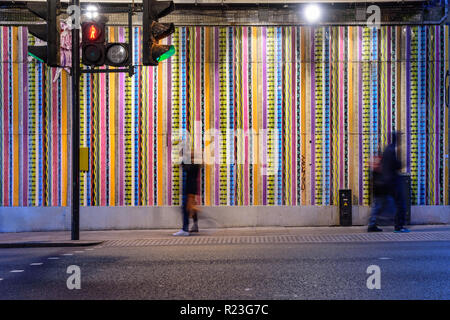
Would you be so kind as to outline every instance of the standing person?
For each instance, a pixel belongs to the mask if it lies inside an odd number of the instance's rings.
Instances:
[[[198,232],[198,222],[197,213],[195,207],[196,206],[195,201],[198,191],[198,178],[200,170],[200,165],[194,163],[194,158],[192,154],[190,163],[182,163],[183,175],[185,176],[183,188],[182,212],[183,220],[183,226],[181,230],[173,234],[175,236],[189,236],[189,217],[192,212],[194,223],[191,232]]]
[[[392,141],[386,148],[383,154],[382,163],[382,173],[384,182],[386,186],[387,194],[394,198],[396,207],[395,224],[395,232],[405,233],[410,231],[406,228],[404,228],[406,213],[406,207],[404,189],[399,171],[402,166],[401,161],[398,160],[396,152],[396,148],[399,147],[400,142],[398,139],[398,134],[393,131],[392,137]]]
[[[383,230],[377,227],[377,218],[382,210],[385,206],[386,202],[385,185],[383,180],[381,162],[382,156],[378,155],[373,158],[371,172],[372,179],[371,183],[373,198],[373,205],[371,211],[368,227],[368,232],[380,232]]]

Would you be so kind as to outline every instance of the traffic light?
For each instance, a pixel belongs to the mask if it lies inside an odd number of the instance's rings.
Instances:
[[[152,66],[157,66],[159,62],[171,57],[175,53],[175,49],[173,45],[162,45],[158,44],[158,41],[172,34],[175,30],[174,23],[161,23],[157,22],[159,18],[163,17],[171,13],[174,9],[174,5],[173,1],[165,1],[143,0],[143,46],[142,57],[143,65]]]
[[[101,16],[99,20],[92,20],[82,23],[82,64],[90,66],[98,66],[107,65],[119,67],[130,65],[130,52],[128,43],[106,43],[106,31],[105,18]]]
[[[27,3],[27,9],[47,22],[46,24],[34,25],[28,27],[28,30],[31,34],[40,39],[47,42],[47,46],[28,46],[28,53],[40,61],[45,63],[52,67],[56,67],[60,65],[60,20],[59,16],[61,12],[61,7],[60,0],[48,0],[45,7],[42,3],[30,2]]]

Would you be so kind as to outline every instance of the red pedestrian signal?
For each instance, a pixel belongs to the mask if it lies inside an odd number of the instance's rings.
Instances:
[[[91,24],[88,31],[88,36],[89,40],[93,41],[97,40],[97,39],[99,35],[99,30],[95,24]]]

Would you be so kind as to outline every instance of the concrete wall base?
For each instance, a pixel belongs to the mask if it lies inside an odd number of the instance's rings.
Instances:
[[[337,206],[247,206],[231,207],[205,207],[201,213],[200,228],[256,227],[283,226],[287,227],[302,226],[339,226],[339,214]],[[145,229],[161,229],[168,228],[175,229],[181,227],[181,215],[179,207],[81,207],[80,212],[80,230]],[[70,230],[71,222],[71,212],[70,207],[0,207],[0,232],[17,232]],[[411,224],[450,224],[450,206],[413,206],[411,211]],[[370,208],[363,206],[352,206],[353,225],[367,225]]]

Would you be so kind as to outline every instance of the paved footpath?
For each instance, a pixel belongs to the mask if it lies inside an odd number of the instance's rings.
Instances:
[[[172,233],[178,230],[167,229],[151,230],[120,230],[98,231],[80,231],[80,241],[70,241],[71,231],[38,232],[8,233],[0,233],[0,248],[23,247],[45,247],[84,246],[101,244],[106,247],[125,247],[175,245],[218,245],[222,244],[293,243],[304,243],[375,242],[406,241],[450,241],[450,225],[418,225],[410,227],[411,233],[399,234],[393,232],[393,227],[383,227],[383,233],[366,233],[366,226],[338,227],[259,227],[212,229],[205,229],[188,237],[173,237]]]

